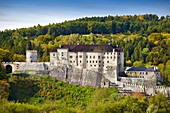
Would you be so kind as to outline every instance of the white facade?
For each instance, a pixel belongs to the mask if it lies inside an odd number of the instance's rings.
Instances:
[[[26,53],[26,62],[36,62],[37,60],[37,50],[27,50]]]
[[[72,51],[68,48],[57,48],[57,50],[55,51],[50,52],[50,62],[52,66],[56,66],[61,63],[62,63],[73,66],[73,67],[78,68],[82,68],[96,71],[104,73],[107,73],[107,67],[110,66],[117,67],[117,73],[125,71],[124,70],[124,52],[120,51],[116,51],[116,48],[113,48],[112,51],[107,51],[107,49],[103,51],[97,50],[99,51],[94,50],[90,51],[84,51],[80,49],[79,48],[79,45],[76,45],[78,46],[74,48],[78,48],[78,50],[74,51],[74,50]],[[105,46],[112,46],[110,45],[102,45]],[[94,46],[96,45],[91,45]],[[83,47],[85,47],[84,45]],[[80,51],[78,51],[79,49]]]

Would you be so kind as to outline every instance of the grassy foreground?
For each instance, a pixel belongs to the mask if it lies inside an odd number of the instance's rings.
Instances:
[[[135,92],[133,96],[126,96],[124,97],[120,95],[116,89],[110,88],[96,88],[86,87],[75,85],[65,83],[54,78],[49,76],[27,75],[22,76],[10,76],[8,80],[9,86],[10,84],[9,95],[8,100],[0,97],[0,113],[147,113],[166,113],[170,112],[170,103],[167,99],[163,94],[158,94],[154,96],[149,99],[147,99],[140,94]]]

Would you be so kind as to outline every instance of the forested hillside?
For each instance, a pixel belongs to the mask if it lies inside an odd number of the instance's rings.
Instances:
[[[21,61],[25,61],[25,53],[27,49],[38,49],[39,61],[49,61],[49,54],[50,50],[62,44],[106,44],[110,43],[110,39],[112,39],[112,44],[121,46],[125,54],[125,66],[158,66],[166,85],[170,85],[170,20],[169,16],[159,18],[157,15],[151,14],[145,14],[147,15],[121,16],[93,17],[89,18],[89,17],[78,19],[71,21],[66,21],[62,23],[52,24],[45,26],[38,25],[33,27],[13,30],[0,31],[0,62]],[[7,75],[5,73],[5,68],[0,65],[0,113],[15,113],[13,112],[22,113],[37,113],[54,112],[61,113],[65,112],[74,113],[99,113],[97,112],[107,113],[111,112],[120,113],[128,112],[135,113],[146,113],[161,112],[168,113],[170,104],[166,97],[162,94],[158,94],[148,99],[140,93],[134,93],[133,96],[128,96],[124,97],[117,93],[117,89],[96,89],[89,87],[82,87],[80,86],[67,84],[48,76],[43,77],[34,75],[15,76]]]
[[[88,18],[88,17],[71,21],[66,21],[62,23],[52,24],[45,26],[40,26],[40,25],[32,27],[13,30],[6,30],[0,32],[0,62],[5,61],[25,61],[25,53],[27,49],[34,49],[38,50],[39,61],[49,61],[49,51],[53,48],[57,47],[62,44],[108,44],[110,39],[113,40],[112,44],[118,45],[122,47],[125,53],[125,62],[126,66],[158,66],[164,79],[168,83],[170,80],[170,20],[169,16],[163,17],[163,16],[159,18],[157,15],[151,14],[145,14],[147,15],[121,16],[94,17]]]
[[[166,97],[162,94],[158,93],[158,94],[148,99],[141,94],[137,92],[132,94],[132,96],[127,96],[123,97],[116,89],[112,88],[98,88],[84,87],[76,85],[69,84],[59,81],[52,77],[48,76],[23,75],[21,76],[8,76],[7,82],[3,80],[0,80],[0,113],[126,113],[154,113],[152,112],[161,113],[168,113],[170,110],[170,103]],[[8,97],[8,101],[6,100]]]

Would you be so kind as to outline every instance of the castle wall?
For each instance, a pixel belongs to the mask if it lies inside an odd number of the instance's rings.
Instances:
[[[3,62],[4,67],[5,66],[10,65],[12,66],[12,72],[21,72],[28,71],[26,72],[31,71],[35,71],[33,72],[38,71],[40,71],[49,70],[50,66],[50,63],[48,62]]]
[[[54,68],[50,71],[50,75],[57,78],[57,79],[67,82],[71,84],[76,84],[84,86],[99,87],[109,87],[109,85],[108,81],[102,74],[95,71],[90,70],[86,69],[74,68],[71,67],[67,68],[67,66],[58,66]]]
[[[133,92],[140,92],[144,93],[148,95],[154,95],[158,93],[162,93],[169,98],[170,98],[170,87],[158,86],[148,86],[133,84],[123,83],[123,90],[131,90]]]
[[[160,78],[161,76],[160,77],[160,72],[148,71],[125,71],[125,73],[129,76],[133,77],[134,76],[138,77],[142,77],[149,80],[154,79],[156,79],[156,77]]]
[[[150,79],[146,78],[148,79],[141,77],[119,77],[120,81],[124,83],[135,84],[139,85],[152,86],[156,86],[157,84],[157,83],[156,79]]]

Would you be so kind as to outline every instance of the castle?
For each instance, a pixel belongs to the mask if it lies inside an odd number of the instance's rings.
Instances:
[[[26,62],[3,62],[4,67],[5,66],[8,73],[17,73],[40,74],[48,74],[55,77],[60,80],[73,84],[78,84],[83,86],[102,87],[118,87],[119,91],[128,90],[142,92],[149,94],[154,94],[157,92],[164,92],[164,94],[169,95],[170,89],[168,88],[161,88],[156,85],[162,81],[159,70],[156,68],[134,67],[127,67],[124,71],[124,53],[118,45],[114,46],[110,44],[106,45],[84,45],[80,44],[76,45],[63,45],[50,51],[50,62],[37,62],[37,50],[26,50]]]

